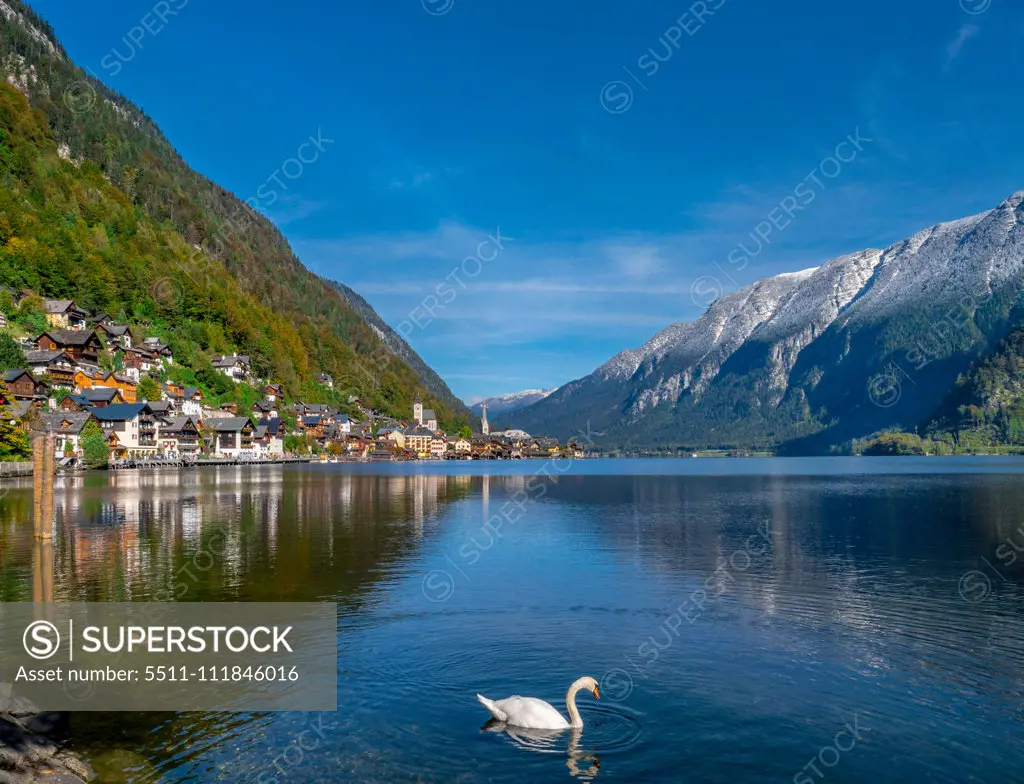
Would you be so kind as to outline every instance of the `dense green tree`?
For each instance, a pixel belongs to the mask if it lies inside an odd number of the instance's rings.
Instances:
[[[142,377],[138,386],[138,399],[145,401],[160,401],[162,393],[159,384],[149,376]]]
[[[103,432],[99,425],[93,421],[88,421],[81,432],[80,440],[84,456],[84,463],[91,468],[98,468],[106,466],[109,460],[110,450]]]
[[[917,435],[904,433],[888,433],[877,437],[864,448],[863,454],[867,456],[891,456],[924,455],[925,451],[921,438]]]
[[[26,358],[21,348],[15,340],[7,332],[0,332],[0,372],[11,369],[22,368],[26,367]]]

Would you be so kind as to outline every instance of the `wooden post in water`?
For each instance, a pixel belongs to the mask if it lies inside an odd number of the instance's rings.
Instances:
[[[38,537],[43,529],[43,517],[42,506],[43,492],[44,456],[46,439],[44,434],[38,433],[32,440],[33,496],[33,532]]]
[[[52,433],[38,436],[33,442],[34,534],[36,538],[52,540],[54,527],[54,511],[55,441]]]

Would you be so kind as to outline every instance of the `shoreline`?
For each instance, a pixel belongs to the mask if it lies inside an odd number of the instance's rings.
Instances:
[[[7,784],[37,784],[42,781],[57,784],[85,784],[97,775],[77,754],[66,749],[57,738],[61,729],[66,725],[66,714],[42,712],[10,695],[10,686],[5,684],[0,687],[0,707],[4,708],[0,713],[0,782]]]

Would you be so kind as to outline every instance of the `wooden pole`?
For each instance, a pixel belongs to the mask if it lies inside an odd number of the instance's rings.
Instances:
[[[53,434],[42,434],[33,439],[33,525],[35,538],[52,539],[54,526],[54,488],[55,460],[54,456],[55,442]]]
[[[53,536],[55,520],[54,511],[55,457],[55,435],[49,432],[45,437],[43,477],[44,485],[43,492],[41,538],[51,540]]]
[[[43,530],[43,512],[42,508],[44,491],[43,477],[44,473],[44,457],[46,446],[46,439],[44,434],[38,434],[32,441],[33,487],[33,526],[34,536],[40,537]]]

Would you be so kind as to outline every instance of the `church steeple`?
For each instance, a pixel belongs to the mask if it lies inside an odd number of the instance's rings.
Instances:
[[[417,424],[422,425],[423,423],[423,407],[421,397],[417,394],[414,400],[413,411],[413,417]]]
[[[490,431],[489,423],[488,423],[486,411],[486,404],[485,402],[481,404],[481,431],[484,436],[489,435]]]

